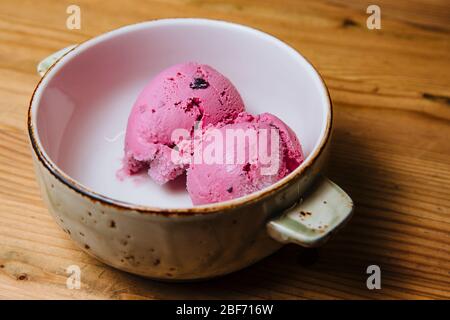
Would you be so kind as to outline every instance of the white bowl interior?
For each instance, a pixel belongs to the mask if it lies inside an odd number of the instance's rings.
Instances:
[[[270,112],[281,118],[295,131],[301,142],[306,155],[310,155],[317,146],[325,131],[328,108],[328,98],[320,79],[312,67],[294,50],[272,37],[252,29],[228,23],[205,20],[187,19],[172,19],[134,25],[117,30],[84,43],[61,60],[46,77],[36,93],[33,112],[39,139],[48,157],[66,174],[88,188],[103,195],[129,203],[170,208],[192,207],[182,178],[161,188],[144,175],[119,181],[116,176],[123,154],[123,141],[129,113],[137,95],[147,82],[160,71],[173,64],[189,61],[196,61],[209,64],[221,72],[233,82],[242,96],[249,112],[255,113]]]

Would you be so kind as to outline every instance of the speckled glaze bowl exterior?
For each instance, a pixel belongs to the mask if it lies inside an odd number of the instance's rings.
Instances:
[[[136,205],[106,197],[80,184],[57,167],[44,150],[36,126],[36,116],[38,105],[36,97],[45,89],[39,87],[50,72],[46,72],[32,97],[28,117],[28,128],[36,174],[45,201],[56,222],[84,251],[109,265],[128,272],[155,279],[170,280],[187,280],[204,279],[224,275],[243,268],[273,253],[285,243],[292,242],[307,246],[319,244],[327,238],[348,219],[352,210],[351,200],[336,186],[330,183],[326,192],[321,191],[314,200],[314,206],[309,205],[308,210],[317,212],[319,219],[331,217],[329,226],[324,225],[314,229],[297,213],[303,213],[301,205],[302,196],[322,171],[327,158],[332,128],[332,106],[324,83],[322,89],[327,101],[325,127],[316,148],[311,153],[303,164],[288,176],[270,187],[248,196],[218,204],[180,209],[171,209]],[[224,24],[224,22],[210,22],[199,19],[202,23]],[[335,210],[344,207],[340,212]],[[328,200],[329,206],[324,205]]]

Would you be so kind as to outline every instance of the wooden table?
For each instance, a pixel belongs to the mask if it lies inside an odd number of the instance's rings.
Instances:
[[[448,0],[423,1],[294,1],[235,0],[231,1],[126,1],[75,1],[81,8],[81,30],[68,30],[66,8],[73,1],[32,1],[2,0],[0,7],[0,298],[72,298],[141,299],[193,298],[342,299],[407,299],[450,298],[450,4]],[[318,68],[330,90],[335,110],[335,131],[329,175],[353,197],[357,208],[351,223],[330,242],[319,250],[307,250],[291,245],[250,268],[216,280],[190,284],[169,284],[147,280],[112,269],[83,253],[55,223],[44,206],[34,177],[26,128],[26,114],[31,94],[39,79],[34,67],[38,61],[54,51],[124,25],[163,17],[204,17],[227,20],[252,26],[272,34],[296,48]],[[66,266],[78,264],[82,268],[81,290],[66,289]],[[382,290],[368,290],[366,268],[373,263],[381,267]],[[366,7],[373,2],[381,7],[381,30],[368,30]]]

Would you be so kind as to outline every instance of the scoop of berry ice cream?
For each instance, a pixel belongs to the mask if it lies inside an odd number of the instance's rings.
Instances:
[[[247,113],[242,113],[231,123],[207,128],[202,136],[202,149],[197,152],[203,152],[203,158],[196,163],[195,158],[187,171],[187,189],[194,205],[206,204],[229,200],[249,194],[262,189],[278,181],[294,170],[305,160],[300,143],[295,134],[286,124],[274,115],[266,113],[257,116],[253,116]],[[223,141],[223,149],[218,143],[215,148],[209,148],[220,136]],[[208,149],[215,149],[223,152],[223,157],[217,157],[214,152],[209,153]],[[238,138],[234,140],[229,138],[230,132]],[[239,144],[236,140],[239,139],[245,143]],[[239,158],[239,151],[243,152]]]
[[[170,156],[170,150],[180,141],[175,141],[172,137],[173,132],[178,129],[184,129],[192,132],[196,122],[200,121],[202,126],[213,125],[223,122],[228,124],[235,119],[238,114],[244,110],[244,104],[238,92],[232,83],[222,74],[210,66],[192,62],[172,66],[158,74],[147,84],[138,97],[129,116],[125,140],[125,148],[124,169],[126,174],[134,174],[148,169],[149,174],[157,183],[162,184],[177,177],[185,171],[186,164],[173,162]]]

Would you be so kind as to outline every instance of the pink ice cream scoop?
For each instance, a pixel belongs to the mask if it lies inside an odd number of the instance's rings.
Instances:
[[[202,136],[202,146],[203,158],[198,162],[193,161],[187,171],[187,188],[194,205],[199,205],[224,201],[240,197],[262,189],[274,183],[284,177],[295,169],[305,160],[300,143],[295,134],[287,125],[274,115],[267,113],[256,116],[243,112],[231,123],[220,125],[215,128],[207,128]],[[222,150],[219,144],[215,144],[216,148],[210,146],[221,136],[225,143]],[[217,157],[217,149],[223,152],[223,157]],[[238,156],[239,150],[245,151],[244,155]],[[233,140],[227,135],[233,134]],[[242,139],[239,145],[238,139]],[[216,152],[210,152],[213,148]]]
[[[146,170],[152,179],[161,185],[185,172],[186,165],[172,162],[171,157],[171,148],[179,142],[172,139],[173,130],[180,129],[192,131],[196,122],[200,120],[203,126],[215,125],[220,122],[231,123],[240,112],[244,111],[244,104],[237,90],[227,78],[210,66],[193,62],[173,66],[163,71],[151,80],[138,97],[129,116],[125,140],[124,172],[128,174],[132,174]]]

